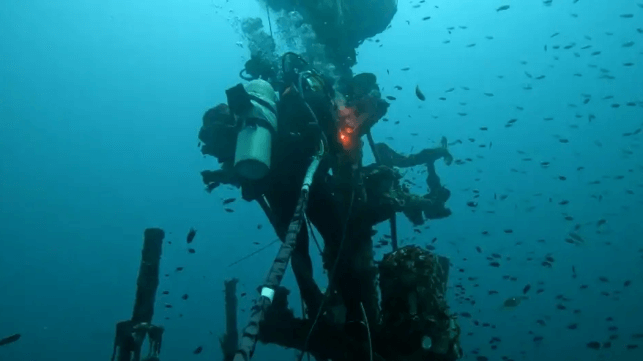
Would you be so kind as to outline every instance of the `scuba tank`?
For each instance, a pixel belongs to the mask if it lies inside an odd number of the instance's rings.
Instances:
[[[336,128],[332,97],[333,92],[332,82],[314,69],[299,55],[287,52],[282,58],[283,85],[285,89],[280,89],[281,97],[276,93],[271,83],[261,79],[255,79],[245,84],[239,84],[226,91],[230,112],[235,116],[237,131],[236,148],[234,154],[234,170],[241,178],[250,181],[263,179],[271,170],[271,158],[273,151],[273,143],[279,138],[279,142],[294,143],[300,153],[314,153],[321,137],[326,144],[327,136],[336,134]],[[274,85],[281,88],[279,82]]]
[[[258,180],[263,178],[268,174],[271,164],[272,143],[277,131],[277,95],[271,85],[266,80],[256,79],[244,85],[240,84],[226,91],[229,106],[236,118],[239,129],[237,136],[234,164],[235,171],[243,178],[249,180]]]

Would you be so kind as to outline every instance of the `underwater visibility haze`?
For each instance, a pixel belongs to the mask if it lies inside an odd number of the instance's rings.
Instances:
[[[266,2],[251,0],[24,1],[6,0],[0,8],[0,341],[0,361],[106,360],[111,356],[116,323],[129,317],[133,305],[144,229],[158,226],[165,231],[153,324],[164,326],[161,360],[222,360],[219,338],[225,331],[224,279],[237,278],[239,328],[247,323],[252,304],[279,247],[275,231],[257,203],[243,201],[239,188],[225,185],[207,193],[200,171],[219,168],[216,161],[200,153],[199,131],[205,111],[226,100],[226,90],[238,84],[252,44],[243,26],[245,17],[261,18],[265,33],[273,32],[279,54],[291,50],[293,34],[283,22],[285,10],[266,10]],[[442,183],[451,193],[446,205],[452,214],[417,226],[402,216],[397,217],[397,236],[401,246],[417,245],[450,259],[447,299],[450,312],[458,319],[463,360],[643,360],[643,133],[643,3],[637,0],[550,0],[526,1],[400,0],[388,27],[357,45],[352,73],[373,73],[389,110],[372,130],[373,138],[406,155],[447,142],[452,161],[434,163]],[[426,193],[424,167],[401,168],[404,184],[415,193]],[[294,350],[259,343],[253,360],[273,360],[298,357]],[[391,251],[389,222],[375,226],[375,260]],[[296,279],[289,270],[284,281],[295,316],[303,314]],[[327,282],[318,250],[310,245],[315,280],[325,287]],[[373,163],[374,155],[366,148],[363,163]],[[234,262],[269,244],[267,248],[242,261]],[[366,6],[352,11],[369,13]]]

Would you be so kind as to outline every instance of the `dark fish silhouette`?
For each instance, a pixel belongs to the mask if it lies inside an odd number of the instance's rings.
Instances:
[[[21,334],[15,334],[13,335],[12,335],[2,339],[0,339],[0,346],[8,345],[17,341],[21,338]]]
[[[502,11],[508,10],[510,7],[510,5],[505,5],[498,7],[496,10],[497,12]]]
[[[587,348],[588,348],[592,349],[597,350],[601,348],[601,346],[600,342],[594,341],[592,341],[586,344]]]
[[[418,84],[418,86],[416,86],[415,93],[419,100],[424,101],[426,100],[426,98],[420,89]]]
[[[514,308],[518,306],[522,301],[523,300],[527,298],[525,297],[510,297],[503,302],[502,308]]]
[[[194,239],[196,234],[196,230],[194,228],[190,228],[190,229],[187,235],[187,239],[186,239],[188,244],[192,243],[193,239]]]

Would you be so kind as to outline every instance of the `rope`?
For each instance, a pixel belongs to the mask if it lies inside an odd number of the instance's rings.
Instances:
[[[280,239],[279,238],[274,240],[265,246],[247,255],[228,265],[228,267],[230,267],[239,263],[262,251],[266,249],[272,245],[280,241]]]
[[[274,41],[272,28],[269,9],[267,2],[266,4],[266,8],[268,20],[270,32],[271,38],[273,38],[273,42]]]
[[[323,252],[317,239],[314,233],[313,227],[308,217],[306,217],[306,219],[309,229],[309,231],[316,245],[321,256],[323,256]]]
[[[369,361],[373,361],[373,354],[372,341],[371,337],[370,328],[367,315],[364,306],[362,302],[360,302],[360,306],[362,313],[363,318],[367,328],[368,339],[369,343]]]

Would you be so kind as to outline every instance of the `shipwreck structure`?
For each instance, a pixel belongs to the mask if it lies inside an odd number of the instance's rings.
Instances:
[[[247,18],[242,21],[241,28],[246,40],[252,58],[246,66],[249,76],[256,77],[262,72],[269,73],[278,71],[279,53],[289,50],[302,54],[309,60],[312,65],[326,75],[335,79],[339,88],[343,88],[353,75],[351,68],[357,61],[357,47],[366,40],[386,30],[397,11],[397,0],[258,0],[267,6],[269,23],[265,28],[260,18]],[[287,48],[276,51],[276,38],[284,41]],[[270,11],[278,15],[271,20]]]
[[[163,241],[165,234],[163,230],[156,228],[145,229],[141,261],[138,275],[136,293],[132,317],[128,320],[117,322],[111,361],[154,361],[158,360],[162,343],[163,327],[152,324],[156,294],[159,283],[159,272]],[[147,355],[142,358],[142,348],[146,338],[149,343],[149,350]]]

